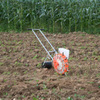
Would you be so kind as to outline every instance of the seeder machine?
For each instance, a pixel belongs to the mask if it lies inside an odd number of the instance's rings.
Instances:
[[[42,68],[46,68],[51,69],[49,68],[54,67],[55,71],[59,74],[66,74],[64,73],[68,72],[68,66],[69,68],[68,62],[69,54],[69,50],[64,48],[58,48],[58,53],[46,37],[43,33],[42,30],[44,29],[29,29],[27,30],[32,30],[32,31],[42,46],[45,50],[47,54],[47,56],[42,64]],[[47,49],[41,41],[39,37],[37,35],[35,31],[39,31],[50,46],[51,46],[52,50],[53,51],[48,51]],[[48,58],[49,61],[47,61]],[[52,56],[51,54],[52,52]]]

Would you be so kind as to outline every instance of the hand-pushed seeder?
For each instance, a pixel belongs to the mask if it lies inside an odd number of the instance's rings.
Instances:
[[[58,53],[46,37],[43,33],[42,30],[44,29],[29,29],[27,30],[32,30],[32,31],[36,37],[43,47],[47,53],[48,54],[43,63],[42,64],[42,68],[48,68],[49,69],[53,66],[56,72],[60,74],[66,74],[64,73],[68,72],[68,66],[69,68],[68,62],[69,54],[69,50],[67,49],[62,48],[58,48]],[[52,50],[53,51],[48,51],[47,49],[41,41],[37,35],[35,31],[39,31],[45,39],[50,46],[51,46]],[[47,61],[48,58],[49,61]]]

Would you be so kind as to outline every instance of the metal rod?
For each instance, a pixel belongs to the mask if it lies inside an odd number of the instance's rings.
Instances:
[[[44,37],[50,45],[55,52],[56,54],[57,52],[49,41],[45,36],[41,30],[39,28],[39,30]]]
[[[50,54],[41,41],[38,37],[33,28],[32,31],[41,44],[47,53],[50,57],[52,59],[53,59],[51,55]],[[40,31],[42,30],[38,29],[36,29]]]
[[[45,30],[43,29],[32,29],[35,30]],[[30,28],[26,29],[29,30],[33,30]]]

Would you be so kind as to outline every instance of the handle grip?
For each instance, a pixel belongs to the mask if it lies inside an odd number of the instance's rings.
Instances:
[[[43,30],[45,29],[41,29],[39,30]]]
[[[26,29],[29,30],[33,30],[30,28]]]
[[[26,30],[45,30],[43,29],[33,29],[29,28]]]

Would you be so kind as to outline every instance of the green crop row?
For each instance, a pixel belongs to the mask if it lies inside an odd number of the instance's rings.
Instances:
[[[98,0],[1,0],[0,3],[0,31],[9,31],[11,30],[18,31],[18,30],[22,32],[24,30],[28,28],[44,28],[46,31],[51,32],[59,32],[63,33],[65,32],[80,31],[84,31],[90,33],[99,33],[100,31],[99,27],[100,25],[100,1]]]

